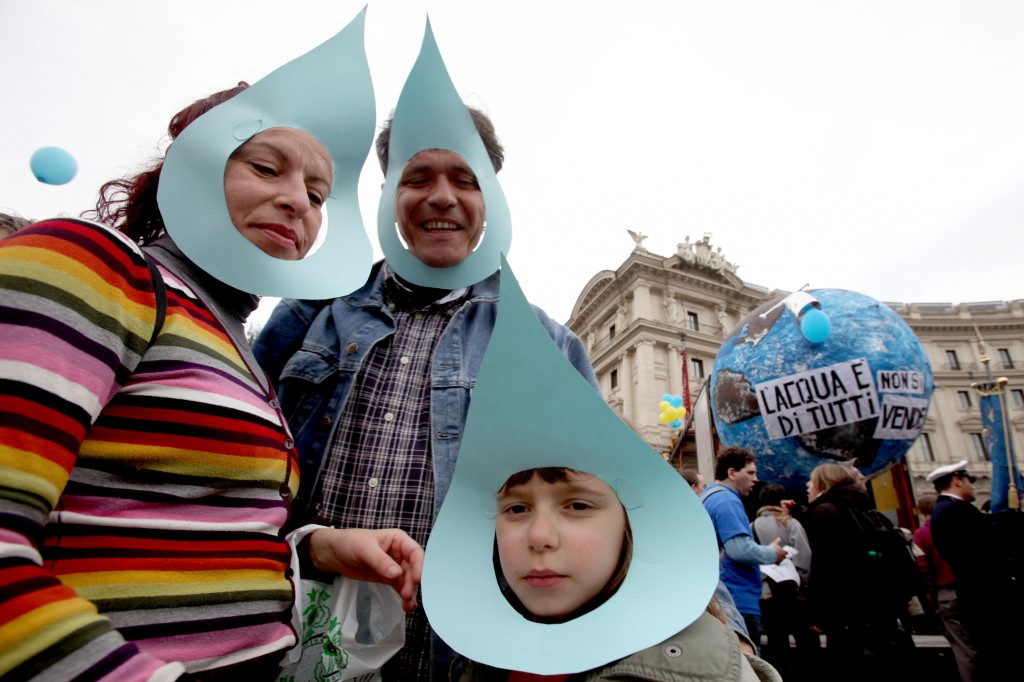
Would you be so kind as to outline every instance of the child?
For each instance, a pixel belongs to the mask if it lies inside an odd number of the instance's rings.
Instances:
[[[612,487],[596,476],[561,466],[526,470],[511,476],[497,493],[496,542],[496,573],[507,600],[525,617],[538,623],[564,623],[598,608],[618,590],[628,572],[632,551],[632,535],[626,511]],[[528,680],[575,681],[615,679],[713,680],[781,680],[775,670],[759,659],[742,655],[738,638],[715,614],[714,601],[708,611],[678,634],[661,643],[594,670],[574,674],[540,676],[470,663],[459,679],[463,682],[516,682]]]

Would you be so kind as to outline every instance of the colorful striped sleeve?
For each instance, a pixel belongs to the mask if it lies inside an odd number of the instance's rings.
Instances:
[[[122,637],[92,601],[84,599],[53,572],[43,557],[46,523],[61,510],[61,502],[87,433],[139,364],[153,334],[156,314],[151,276],[141,251],[125,238],[97,225],[71,220],[42,222],[0,241],[0,675],[6,680],[29,679],[39,675],[54,679],[75,678],[133,680],[174,679],[186,670],[181,663],[164,661]]]

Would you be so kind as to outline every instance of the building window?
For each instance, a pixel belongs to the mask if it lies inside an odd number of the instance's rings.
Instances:
[[[618,377],[618,370],[613,369],[610,373],[610,385],[612,390],[617,389],[619,384]]]
[[[958,407],[962,410],[968,409],[972,407],[972,403],[970,393],[969,391],[961,390],[957,392],[957,401]]]
[[[928,433],[921,433],[918,439],[918,443],[919,443],[923,461],[928,462],[935,462],[934,453],[930,441],[930,437]]]
[[[1013,406],[1016,408],[1020,408],[1024,407],[1024,390],[1020,389],[1011,389],[1011,395]]]
[[[955,350],[945,350],[947,362],[947,368],[951,370],[960,370],[960,364]]]
[[[608,336],[609,340],[614,339],[616,334],[616,328],[615,324],[613,324],[609,326]]]
[[[1013,361],[1010,354],[1009,349],[1004,348],[1000,348],[998,351],[999,358],[1001,362],[1003,369],[1013,369],[1014,367]]]
[[[989,461],[989,456],[982,433],[973,432],[968,434],[970,440],[972,452],[976,461]]]
[[[698,314],[694,312],[687,312],[687,328],[692,331],[700,331]]]
[[[694,377],[697,378],[703,379],[705,375],[704,370],[704,364],[702,359],[691,359],[691,372]]]

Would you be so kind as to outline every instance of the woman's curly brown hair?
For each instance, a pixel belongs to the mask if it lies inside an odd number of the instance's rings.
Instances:
[[[164,160],[160,158],[151,162],[150,167],[132,176],[109,181],[101,186],[95,210],[82,213],[83,217],[89,217],[114,227],[125,233],[137,243],[143,245],[151,242],[164,233],[164,223],[157,204],[158,183]],[[240,82],[236,87],[215,93],[205,98],[198,100],[176,114],[168,125],[168,132],[172,141],[189,125],[204,113],[233,97],[249,86],[247,82]]]

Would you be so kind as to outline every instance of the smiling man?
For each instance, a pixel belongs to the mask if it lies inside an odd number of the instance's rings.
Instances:
[[[352,294],[329,301],[282,301],[254,346],[255,355],[276,385],[301,457],[300,492],[292,513],[294,525],[315,521],[342,527],[400,527],[425,545],[453,474],[473,385],[497,315],[499,273],[465,288],[449,291],[418,286],[400,278],[385,260],[375,265],[365,285]],[[451,267],[463,262],[484,237],[486,205],[476,175],[460,154],[444,149],[422,149],[405,162],[396,192],[395,211],[398,229],[410,253],[429,267]],[[444,670],[449,655],[438,639],[433,644],[422,608],[408,618],[406,647],[384,667],[384,680],[431,680],[431,669]],[[579,338],[535,307],[543,327],[583,377],[597,388],[596,378]],[[496,173],[502,167],[503,150],[489,119],[480,111],[468,109]],[[391,125],[388,120],[376,142],[381,168],[387,170]]]
[[[475,175],[462,157],[452,151],[432,149],[419,152],[405,166],[397,188],[395,210],[401,235],[418,259],[430,267],[448,267],[459,264],[469,256],[482,238],[485,213],[484,200]]]

